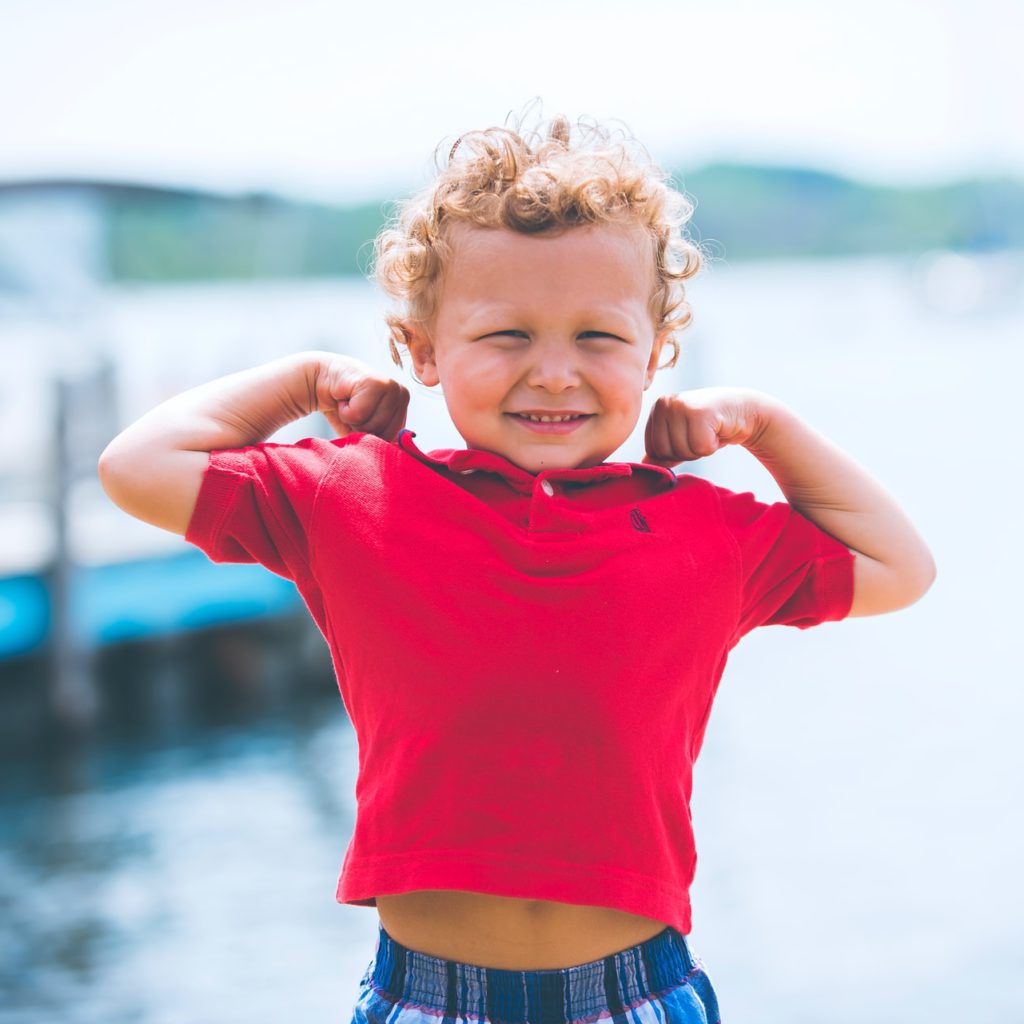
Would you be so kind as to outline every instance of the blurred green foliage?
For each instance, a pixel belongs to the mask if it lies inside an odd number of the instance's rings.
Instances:
[[[373,239],[385,219],[385,205],[377,202],[345,207],[298,202],[263,194],[233,198],[206,193],[115,186],[106,194],[107,270],[115,281],[174,281],[229,278],[331,276],[364,273],[369,264]]]
[[[728,259],[817,257],[846,254],[917,252],[933,249],[987,249],[1024,247],[1024,183],[999,179],[964,181],[935,187],[903,188],[864,184],[814,170],[720,164],[674,179],[698,203],[690,230],[714,255]],[[139,186],[104,186],[108,273],[119,281],[168,281],[366,274],[372,254],[372,241],[387,217],[388,204],[381,201],[343,207],[303,202],[265,194],[236,197]]]
[[[940,186],[909,188],[868,185],[814,170],[730,165],[714,165],[674,180],[697,202],[693,234],[726,259],[814,257],[847,254],[918,252],[933,249],[998,249],[1024,247],[1024,183],[995,179],[958,182]]]

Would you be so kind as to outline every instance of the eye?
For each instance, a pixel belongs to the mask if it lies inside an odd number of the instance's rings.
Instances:
[[[528,336],[527,332],[519,330],[508,329],[491,332],[489,332],[480,338],[499,337],[506,337],[527,338]]]
[[[578,336],[582,339],[599,338],[607,338],[613,340],[625,342],[626,339],[618,335],[602,331],[587,331],[582,333]]]

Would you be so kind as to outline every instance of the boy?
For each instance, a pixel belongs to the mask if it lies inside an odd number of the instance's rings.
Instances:
[[[378,240],[377,277],[401,306],[389,319],[394,357],[406,350],[420,382],[440,387],[467,450],[421,453],[404,427],[408,394],[398,383],[343,355],[307,353],[219,379],[166,402],[114,439],[100,462],[101,479],[111,497],[130,514],[186,536],[217,560],[255,560],[294,580],[331,647],[341,693],[360,742],[357,822],[339,881],[338,901],[377,907],[381,922],[377,952],[364,978],[355,1018],[474,1016],[495,1021],[575,1021],[631,1007],[641,1020],[717,1021],[716,993],[686,943],[695,852],[688,810],[692,772],[728,651],[750,629],[769,622],[799,625],[899,609],[921,597],[935,576],[929,550],[896,504],[866,472],[774,398],[748,389],[712,388],[659,398],[647,423],[645,464],[607,463],[638,421],[642,396],[690,315],[682,285],[700,266],[699,252],[681,234],[691,209],[657,169],[597,128],[577,139],[565,119],[554,119],[544,136],[494,129],[461,137],[440,175]],[[742,444],[770,470],[788,500],[769,506],[668,468],[728,445]],[[282,425],[316,410],[324,413],[340,438],[278,445],[260,443]]]

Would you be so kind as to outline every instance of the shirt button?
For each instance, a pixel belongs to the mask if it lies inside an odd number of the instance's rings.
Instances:
[[[555,491],[554,487],[550,481],[546,479],[541,481],[540,487],[546,496],[551,497],[554,495]]]

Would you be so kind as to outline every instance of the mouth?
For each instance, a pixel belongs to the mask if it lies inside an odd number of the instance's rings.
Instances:
[[[587,418],[590,414],[572,412],[555,414],[526,412],[514,413],[509,415],[519,418],[527,419],[533,422],[564,422],[577,419]]]
[[[510,418],[532,432],[538,433],[561,434],[572,432],[594,416],[594,414],[577,412],[569,412],[551,413],[536,411],[506,413]]]

